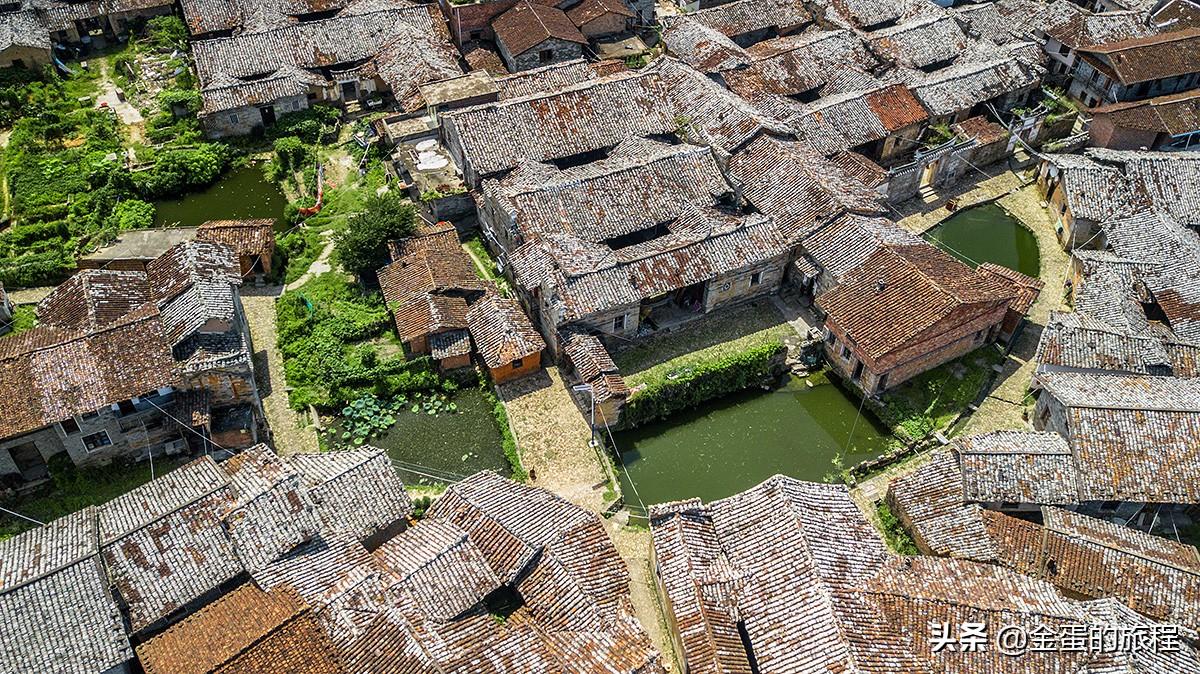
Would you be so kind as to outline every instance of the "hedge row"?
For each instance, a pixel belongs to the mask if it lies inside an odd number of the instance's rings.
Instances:
[[[633,428],[695,406],[712,399],[759,384],[777,374],[778,365],[782,364],[786,346],[780,341],[776,340],[710,361],[688,367],[673,378],[665,378],[647,383],[646,387],[636,392],[627,403],[623,413],[624,424],[628,428]]]

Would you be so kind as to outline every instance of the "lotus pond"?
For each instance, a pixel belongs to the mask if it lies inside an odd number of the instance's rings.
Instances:
[[[493,413],[493,404],[483,392],[475,388],[463,388],[452,394],[436,392],[414,392],[389,399],[367,396],[356,400],[342,410],[335,423],[329,427],[323,440],[327,449],[346,449],[367,444],[382,448],[395,460],[429,469],[436,474],[468,475],[487,468],[506,476],[510,470],[502,450],[502,436]],[[403,476],[406,481],[423,484],[437,481],[405,472]]]

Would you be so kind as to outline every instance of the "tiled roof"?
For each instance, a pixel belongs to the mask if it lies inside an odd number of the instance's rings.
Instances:
[[[469,331],[460,329],[437,333],[430,336],[430,354],[436,361],[458,356],[470,355],[471,350],[471,341]]]
[[[881,24],[900,23],[918,19],[924,15],[939,13],[938,7],[916,0],[820,0],[814,3],[825,11],[825,18],[832,23],[846,25],[866,30]]]
[[[729,159],[728,169],[730,176],[742,185],[744,197],[760,211],[774,218],[781,231],[789,241],[796,240],[832,218],[846,211],[871,214],[878,213],[881,208],[877,193],[864,185],[855,177],[828,162],[806,144],[763,135],[754,140]]]
[[[266,592],[250,584],[245,584],[139,646],[138,656],[147,674],[207,674],[211,672],[294,672],[298,674],[339,674],[343,672],[328,636],[317,624],[308,608],[291,588],[279,588]]]
[[[459,246],[432,246],[416,250],[410,254],[400,258],[379,270],[378,275],[385,300],[389,306],[403,302],[415,295],[452,290],[483,290],[487,286],[478,276],[470,259]]]
[[[571,233],[587,241],[598,242],[650,228],[677,218],[691,205],[703,207],[712,205],[722,196],[732,192],[710,149],[691,145],[671,145],[640,139],[631,139],[619,145],[606,159],[560,171],[550,166],[522,166],[500,181],[485,181],[483,190],[486,196],[497,200],[508,216],[514,219],[522,238],[527,241],[546,233]]]
[[[501,585],[483,555],[464,530],[447,521],[434,519],[414,526],[403,535],[386,542],[373,553],[383,566],[397,576],[397,580],[411,595],[422,611],[438,622],[448,622],[477,607],[486,596]]]
[[[853,339],[856,346],[867,358],[877,361],[899,348],[912,343],[953,313],[969,305],[983,306],[1013,300],[1013,291],[989,276],[980,274],[930,244],[891,245],[877,249],[860,267],[847,273],[836,287],[818,296],[815,303]]]
[[[233,249],[221,243],[198,241],[188,241],[177,244],[167,251],[147,264],[146,275],[153,299],[161,306],[196,284],[202,282],[219,283],[229,286],[241,285],[241,271]]]
[[[1173,77],[1180,77],[1200,72],[1200,27],[1088,46],[1081,49],[1081,57],[1108,74],[1114,74],[1122,84],[1129,85]]]
[[[391,307],[397,331],[403,342],[445,331],[457,331],[468,327],[467,317],[468,304],[462,297],[428,293],[409,296]]]
[[[894,511],[914,534],[917,540],[933,554],[985,562],[994,560],[998,552],[995,544],[987,534],[981,519],[981,506],[964,500],[963,472],[957,452],[947,449],[939,452],[925,465],[910,474],[898,478],[889,485],[887,499]]]
[[[51,46],[51,40],[47,29],[36,12],[30,8],[19,11],[0,13],[0,51],[6,50],[12,47],[26,47],[49,50]]]
[[[909,78],[907,83],[915,96],[933,116],[948,115],[972,109],[977,105],[992,99],[1035,84],[1041,79],[1043,69],[1039,66],[1030,66],[1015,56],[998,51],[989,57],[961,60],[955,64],[928,74],[915,74]]]
[[[986,262],[979,265],[977,269],[980,273],[993,276],[1006,285],[1011,286],[1016,295],[1015,299],[1010,303],[1010,310],[1023,314],[1027,313],[1034,303],[1045,285],[1044,281],[993,263]]]
[[[1146,23],[1143,13],[1134,11],[1093,12],[1066,0],[1058,0],[1048,5],[1041,29],[1045,34],[1074,49],[1088,48],[1093,45],[1103,45],[1133,38],[1152,35],[1157,31]]]
[[[1039,385],[1067,407],[1080,408],[1175,411],[1200,413],[1200,381],[1167,377],[1137,376],[1124,376],[1113,373],[1049,372],[1038,375]]]
[[[592,63],[583,59],[574,59],[495,78],[494,82],[499,90],[499,100],[508,100],[546,92],[559,90],[628,70],[623,62],[618,60],[607,60]]]
[[[1169,341],[1151,333],[1135,334],[1113,327],[1097,319],[1079,311],[1070,313],[1053,312],[1043,330],[1035,360],[1043,371],[1059,369],[1096,370],[1151,375],[1197,376],[1194,347]]]
[[[782,31],[791,28],[800,27],[814,20],[800,0],[737,0],[689,13],[688,18],[702,25],[714,29],[727,36],[733,36],[773,27]]]
[[[151,298],[145,274],[140,272],[91,269],[81,270],[51,292],[38,303],[37,312],[39,325],[68,329],[99,329],[115,323],[132,311],[146,304]]]
[[[1056,433],[1037,433],[1022,431],[998,431],[991,433],[962,438],[957,441],[959,458],[963,477],[963,500],[988,503],[1005,502],[1044,504],[1073,504],[1077,502],[1076,471],[1070,448],[1062,436]]]
[[[617,74],[564,89],[446,113],[442,116],[447,135],[457,140],[471,169],[485,177],[514,168],[523,161],[543,162],[614,147],[630,138],[680,133],[694,144],[709,144],[728,151],[739,146],[772,122],[743,100],[696,71],[671,58],[662,57],[639,71]]]
[[[581,27],[587,23],[607,15],[612,14],[628,18],[635,18],[635,14],[626,4],[623,0],[583,0],[567,10],[567,15],[575,25]]]
[[[759,101],[764,93],[782,96],[797,96],[821,88],[824,94],[832,93],[823,89],[848,72],[866,75],[879,67],[879,60],[866,49],[861,39],[848,29],[805,33],[777,38],[754,45],[748,51],[753,61],[747,69],[730,71],[722,74],[731,89],[748,100]]]
[[[802,240],[802,249],[815,265],[817,269],[829,275],[833,281],[839,280],[843,275],[857,268],[884,245],[921,245],[922,239],[884,218],[872,218],[850,215],[836,219]]]
[[[554,39],[582,44],[587,44],[586,39],[566,13],[556,7],[525,0],[520,0],[515,5],[493,20],[491,26],[495,33],[497,42],[504,45],[510,54],[518,56],[550,39]]]
[[[73,674],[80,671],[105,671],[132,658],[132,653],[122,625],[120,612],[107,587],[99,561],[96,537],[96,510],[90,507],[54,521],[43,527],[27,531],[0,543],[0,655],[0,669],[14,672],[30,670],[58,674]]]
[[[229,458],[222,467],[229,474],[235,505],[225,517],[224,524],[239,559],[246,569],[252,571],[287,553],[316,536],[321,528],[315,505],[303,486],[299,473],[263,444]]]
[[[469,329],[477,350],[489,368],[500,368],[516,360],[538,355],[547,345],[516,300],[501,297],[496,294],[490,294],[472,305],[466,316]]]
[[[403,484],[394,469],[388,456],[383,450],[369,448],[359,450],[293,455],[286,460],[302,475],[306,491],[315,504],[325,535],[349,535],[361,540],[380,532],[411,514],[412,506]]]
[[[895,132],[926,121],[928,115],[910,91],[902,85],[892,85],[875,91],[852,91],[822,98],[811,104],[796,108],[795,114],[787,116],[787,121],[800,131],[807,142],[827,156],[862,146],[887,137]]]
[[[444,254],[452,254],[461,249],[457,231],[452,223],[445,221],[429,224],[421,221],[412,235],[401,239],[387,242],[390,258],[394,261],[413,255],[419,255],[431,250]]]
[[[1047,5],[1036,0],[997,0],[993,2],[960,5],[951,9],[956,18],[965,22],[969,33],[999,44],[1029,40],[1034,36],[1034,32],[1044,25],[1043,19]]]
[[[1143,190],[1154,209],[1182,224],[1193,227],[1200,226],[1200,158],[1188,153],[1121,151],[1094,148],[1087,151],[1088,156],[1106,165],[1118,167],[1130,182]],[[1188,245],[1197,245],[1190,239]],[[1116,252],[1127,255],[1125,251]]]
[[[1175,94],[1167,95],[1141,101],[1117,103],[1093,108],[1088,112],[1095,117],[1103,117],[1118,128],[1143,130],[1172,135],[1180,135],[1200,129],[1200,88]]]
[[[0,386],[7,394],[0,397],[0,437],[6,438],[21,435],[77,414],[89,413],[104,407],[160,388],[177,384],[176,365],[165,339],[163,326],[153,307],[144,307],[102,329],[89,331],[61,330],[49,327],[37,327],[19,335],[6,337],[0,345]]]
[[[732,216],[716,211],[692,210],[671,225],[671,234],[614,251],[606,246],[589,243],[567,235],[550,235],[520,247],[510,255],[515,280],[528,288],[550,283],[553,291],[547,293],[556,326],[601,311],[621,306],[780,256],[787,251],[786,245],[773,221],[760,215]]]
[[[921,68],[952,60],[961,54],[967,47],[967,38],[954,18],[949,14],[933,13],[915,20],[875,31],[866,36],[867,43],[873,52],[883,60],[913,68]]]
[[[744,49],[718,30],[693,20],[688,15],[664,17],[663,41],[669,53],[695,69],[705,73],[714,73],[744,67],[750,63],[750,56]]]
[[[197,240],[224,244],[234,250],[238,256],[265,255],[273,253],[275,246],[274,221],[269,219],[257,220],[218,220],[208,221],[200,225],[197,230]]]

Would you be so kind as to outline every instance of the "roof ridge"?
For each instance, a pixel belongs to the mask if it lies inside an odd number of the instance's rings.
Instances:
[[[1067,531],[1052,524],[1044,525],[1045,530],[1070,538],[1082,540],[1102,548],[1135,557],[1144,561],[1169,567],[1186,574],[1200,578],[1200,570],[1184,568],[1171,561],[1155,558],[1137,551],[1120,548],[1115,545],[1098,539],[1085,533],[1074,531]],[[1192,552],[1196,552],[1195,546],[1188,546]],[[1164,538],[1163,541],[1167,543],[1176,543]],[[1099,520],[1105,524],[1112,524]]]

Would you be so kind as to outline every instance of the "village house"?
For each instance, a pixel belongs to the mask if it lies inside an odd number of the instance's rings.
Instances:
[[[148,264],[178,244],[195,240],[198,228],[180,227],[162,228],[137,229],[118,233],[117,237],[106,245],[79,257],[76,263],[78,268],[82,270],[92,269],[112,271],[131,271],[144,272]]]
[[[1042,333],[1035,359],[1038,373],[1068,371],[1097,373],[1105,371],[1130,374],[1184,377],[1200,377],[1200,346],[1181,342],[1172,336],[1148,330],[1135,332],[1132,326],[1114,326],[1086,311],[1088,307],[1072,312],[1052,312]],[[1107,301],[1121,302],[1121,298],[1111,298]]]
[[[994,341],[1000,334],[1017,292],[990,274],[975,271],[931,245],[922,243],[880,246],[858,266],[843,275],[837,285],[815,297],[815,304],[825,315],[825,349],[829,363],[848,380],[869,394],[885,391],[917,375]]]
[[[850,671],[868,673],[915,672],[1023,672],[1088,669],[1094,661],[1112,662],[1114,657],[1132,671],[1188,671],[1200,666],[1200,656],[1191,645],[1171,654],[1172,662],[1160,664],[1143,655],[1030,650],[1014,655],[987,648],[965,656],[932,646],[938,632],[931,625],[954,624],[965,614],[986,625],[1048,625],[1058,621],[1098,623],[1118,629],[1159,624],[1112,599],[1081,601],[1065,598],[1051,583],[995,565],[964,560],[894,555],[842,485],[813,484],[777,475],[742,493],[704,505],[698,498],[650,507],[654,574],[662,592],[672,637],[688,672],[733,672]],[[1181,592],[1176,598],[1182,606],[1189,594]]]
[[[490,293],[470,307],[466,316],[467,324],[471,337],[492,381],[499,384],[526,376],[540,370],[542,352],[546,346],[544,340],[532,324],[517,301],[494,293]]]
[[[569,330],[558,337],[563,349],[564,359],[582,385],[587,387],[589,407],[593,409],[603,425],[613,427],[618,425],[622,409],[631,392],[603,343],[595,336],[576,330]]]
[[[271,273],[273,255],[275,250],[274,221],[270,219],[257,219],[255,220],[216,220],[204,222],[197,228],[196,240],[222,244],[234,250],[238,258],[242,278],[261,277]]]
[[[408,520],[413,507],[384,451],[372,449],[281,457],[260,445],[219,463],[206,456],[109,502],[0,543],[0,613],[8,617],[0,630],[7,646],[0,655],[7,672],[38,662],[47,674],[76,674],[82,671],[199,674],[249,667],[264,671],[385,674],[413,670],[467,674],[486,661],[498,672],[571,670],[587,674],[664,674],[662,659],[632,611],[629,574],[599,517],[545,491],[482,472],[450,486],[418,522]],[[88,628],[80,634],[44,629],[64,614]]]
[[[7,671],[23,671],[33,664],[49,674],[138,672],[130,644],[132,636],[145,672],[216,672],[223,660],[260,663],[273,672],[278,664],[297,661],[300,655],[244,642],[231,652],[234,643],[207,641],[212,648],[189,648],[183,654],[168,645],[213,614],[225,611],[249,593],[243,583],[302,544],[326,540],[353,543],[398,534],[412,508],[403,487],[382,450],[359,450],[282,459],[261,444],[218,465],[211,457],[200,458],[100,506],[90,507],[0,543],[0,613],[7,617],[1,629],[7,647],[0,652],[0,665]],[[278,617],[278,624],[246,628],[265,630],[264,638],[305,612],[293,602],[291,614],[282,617],[259,600],[254,611],[265,622]],[[305,628],[304,659],[311,659],[327,633]],[[60,623],[68,615],[77,631],[46,628]],[[228,625],[230,640],[248,638]],[[199,613],[195,612],[224,594],[226,599]],[[176,628],[145,641],[173,623]],[[277,644],[301,645],[283,638]]]
[[[1200,150],[1200,88],[1176,94],[1162,96],[1138,102],[1119,103],[1092,108],[1089,112],[1092,118],[1088,129],[1091,146],[1119,150]]]
[[[1081,599],[1116,598],[1144,616],[1193,628],[1200,622],[1195,599],[1200,593],[1200,554],[1195,547],[1120,525],[1123,518],[1108,512],[1095,517],[1074,512],[1074,473],[1065,469],[1070,455],[1060,435],[1020,432],[995,433],[961,439],[956,446],[938,453],[929,463],[890,484],[887,501],[923,553],[999,565],[1052,584],[1069,597]],[[997,504],[1024,506],[1018,516],[996,511]]]
[[[207,134],[212,137],[246,134],[255,128],[270,126],[283,114],[302,110],[318,103],[349,106],[387,94],[407,113],[422,110],[418,86],[463,74],[457,54],[450,44],[443,16],[434,8],[387,1],[360,0],[330,16],[323,12],[296,21],[288,17],[234,35],[193,41],[193,53],[203,101],[200,117]]]
[[[0,402],[7,410],[0,442],[0,470],[11,485],[47,477],[47,460],[65,452],[77,466],[211,448],[211,444],[235,448],[255,443],[261,408],[254,376],[249,335],[238,292],[241,279],[233,252],[221,244],[194,242],[179,244],[149,264],[145,272],[82,270],[38,304],[38,327],[0,343],[0,377],[11,394]]]
[[[1159,31],[1147,24],[1143,12],[1118,10],[1114,11],[1093,10],[1067,0],[1057,0],[1049,4],[1042,13],[1035,33],[1044,39],[1043,47],[1049,58],[1049,71],[1052,78],[1058,81],[1067,81],[1076,69],[1081,49],[1087,47],[1154,35]]]
[[[34,9],[21,10],[0,13],[0,68],[17,67],[35,70],[52,62],[52,46],[47,29]]]
[[[719,33],[738,45],[748,47],[765,40],[798,33],[813,23],[814,18],[800,0],[736,0],[732,2],[713,2],[709,0],[676,0],[686,12],[686,19]]]
[[[492,23],[497,47],[510,72],[514,72],[557,62],[579,59],[588,40],[564,11],[555,7],[525,0],[520,0],[513,7],[497,17]]]
[[[470,259],[460,246],[457,233],[452,225],[444,222],[421,228],[414,237],[391,243],[389,247],[394,262],[379,270],[378,275],[384,298],[394,318],[398,337],[411,354],[430,354],[443,369],[453,369],[470,365],[470,342],[467,319],[468,306],[482,297],[489,285],[478,277]]]
[[[1130,520],[1134,512],[1143,516],[1141,526],[1147,526],[1155,511],[1143,508],[1141,504],[1163,504],[1163,508],[1199,503],[1200,465],[1197,455],[1200,421],[1197,379],[1105,373],[1045,372],[1035,378],[1040,391],[1032,418],[1034,429],[1055,431],[1066,438],[1076,460],[1080,502],[1099,503],[1099,509],[1134,511],[1125,513]]]
[[[1112,103],[1138,100],[1181,92],[1200,85],[1200,27],[1090,46],[1082,49],[1068,89],[1069,94],[1089,107],[1102,103]]]

